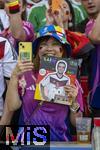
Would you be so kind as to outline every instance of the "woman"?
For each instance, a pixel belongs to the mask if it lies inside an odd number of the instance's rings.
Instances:
[[[67,141],[71,140],[71,136],[69,132],[69,127],[68,125],[69,119],[74,126],[75,126],[75,118],[79,116],[82,116],[83,109],[82,96],[82,91],[80,86],[77,80],[75,81],[75,85],[73,85],[65,86],[65,91],[70,99],[72,100],[72,104],[70,107],[65,105],[61,105],[52,103],[44,102],[41,105],[40,101],[36,101],[34,98],[35,89],[36,85],[36,81],[38,73],[40,61],[43,56],[49,56],[60,57],[60,58],[64,57],[68,57],[68,51],[72,51],[69,44],[66,40],[65,36],[64,31],[63,29],[57,26],[50,25],[42,28],[41,27],[40,33],[39,31],[40,35],[33,43],[33,47],[35,56],[34,63],[30,62],[19,62],[16,67],[12,75],[7,93],[6,100],[8,105],[7,105],[10,111],[13,111],[17,109],[22,105],[23,108],[24,122],[27,126],[27,124],[33,125],[31,124],[42,125],[40,124],[46,125],[50,125],[50,140],[53,141]],[[37,66],[34,64],[38,64]],[[75,108],[73,107],[76,106]]]
[[[47,20],[47,24],[54,24],[58,25],[62,27],[66,30],[69,30],[74,31],[75,29],[75,17],[73,8],[69,0],[65,0],[61,1],[61,4],[59,10],[52,12],[51,0],[50,2],[49,0],[49,5],[50,7],[47,11],[46,16]]]

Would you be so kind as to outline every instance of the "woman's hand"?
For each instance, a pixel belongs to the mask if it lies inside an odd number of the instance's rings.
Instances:
[[[78,87],[75,87],[77,86],[70,84],[72,85],[68,85],[64,87],[66,94],[68,98],[68,99],[72,101],[72,103],[76,101],[76,98],[78,94]]]
[[[25,72],[32,70],[34,70],[34,64],[32,62],[26,61],[18,61],[18,62],[14,70],[12,75],[17,76],[24,73]]]
[[[53,14],[53,16],[55,24],[63,28],[64,28],[63,20],[63,16],[62,9],[59,9],[59,11],[55,11]]]
[[[46,12],[46,19],[47,25],[54,24],[54,20],[51,8],[49,8]]]
[[[52,9],[50,4],[48,11],[47,9],[46,16],[47,24],[52,24],[57,25],[65,29],[68,29],[68,24],[71,19],[70,11],[68,5],[64,0],[59,7],[59,10],[54,10],[56,11],[52,12]]]
[[[70,84],[72,85],[69,85],[65,86],[65,90],[67,97],[68,95],[68,100],[70,100],[71,98],[72,104],[69,106],[70,110],[70,121],[72,125],[76,127],[76,117],[82,117],[82,112],[78,110],[80,110],[80,106],[78,102],[77,103],[76,98],[78,94],[78,87],[75,87],[77,86]]]
[[[63,18],[62,9],[59,9],[59,11],[55,11],[53,14],[51,7],[47,10],[46,14],[46,18],[47,24],[52,24],[57,25],[63,28],[64,27],[63,24]]]

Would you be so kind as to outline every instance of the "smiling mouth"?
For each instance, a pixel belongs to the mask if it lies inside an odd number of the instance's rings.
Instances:
[[[89,6],[88,9],[94,9],[96,7],[94,6]]]
[[[44,56],[55,56],[55,54],[49,53],[47,54],[42,55]]]
[[[47,54],[47,56],[56,56],[53,54]]]

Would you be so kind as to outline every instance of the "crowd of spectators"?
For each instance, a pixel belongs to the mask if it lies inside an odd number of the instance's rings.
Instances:
[[[37,124],[41,125],[42,123],[50,125],[51,141],[72,141],[73,137],[72,134],[76,134],[75,122],[76,116],[91,117],[100,117],[100,58],[99,60],[100,52],[100,30],[99,26],[100,20],[100,0],[60,0],[59,6],[59,10],[52,11],[52,0],[4,0],[6,1],[0,0],[0,125],[19,124],[27,124],[27,120],[32,114],[32,116],[28,123],[32,125],[33,124]],[[45,102],[41,105],[40,103],[35,100],[33,100],[38,72],[39,68],[35,68],[35,65],[39,67],[41,57],[45,55],[49,56],[62,57],[70,57],[78,60],[78,72],[77,79],[75,85],[65,86],[65,92],[69,93],[69,97],[72,98],[73,104],[79,106],[76,112],[73,112],[71,108],[72,106],[65,106],[57,104],[53,104]],[[32,62],[21,61],[18,59],[19,51],[19,42],[32,42],[33,47],[34,61]],[[24,82],[24,87],[20,87],[20,82]],[[28,86],[34,86],[33,90],[29,90]],[[62,41],[60,34],[64,36]],[[20,108],[19,112],[15,111]],[[24,90],[24,94],[22,94],[22,90]],[[59,122],[57,127],[56,122]],[[64,47],[67,45],[67,48]]]

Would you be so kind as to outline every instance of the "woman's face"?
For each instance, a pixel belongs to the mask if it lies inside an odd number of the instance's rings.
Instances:
[[[61,43],[52,37],[47,40],[47,39],[42,40],[40,43],[38,51],[40,59],[41,59],[42,56],[49,56],[62,57],[64,49],[63,51],[63,47]]]

